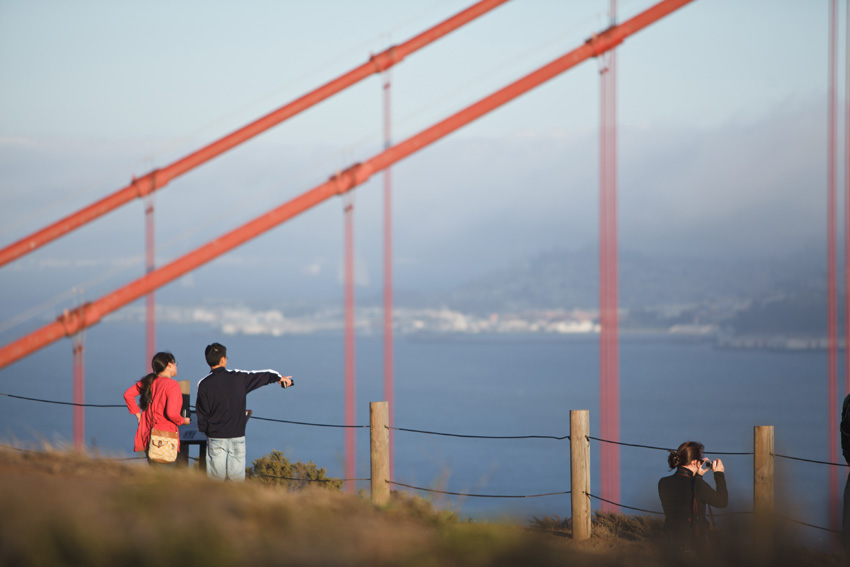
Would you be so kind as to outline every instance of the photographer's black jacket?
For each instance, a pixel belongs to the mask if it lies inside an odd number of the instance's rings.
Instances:
[[[715,491],[700,475],[696,475],[690,470],[680,466],[673,475],[661,478],[658,484],[658,490],[665,516],[665,529],[671,534],[692,533],[708,527],[705,515],[706,504],[718,508],[725,508],[728,503],[728,494],[724,472],[712,472],[718,489]]]
[[[281,375],[274,370],[254,371],[229,370],[222,367],[214,369],[198,383],[196,410],[198,429],[208,437],[222,439],[244,437],[247,420],[246,411],[246,394],[265,385],[280,381]]]

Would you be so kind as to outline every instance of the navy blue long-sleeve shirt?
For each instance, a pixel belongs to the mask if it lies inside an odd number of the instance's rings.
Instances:
[[[208,437],[222,439],[244,437],[247,422],[246,409],[246,397],[248,393],[258,388],[281,380],[281,374],[273,370],[253,371],[229,370],[223,367],[214,369],[198,383],[198,392],[196,406],[198,429]]]

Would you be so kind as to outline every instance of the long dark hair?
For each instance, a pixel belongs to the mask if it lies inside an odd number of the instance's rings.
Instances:
[[[151,365],[153,372],[148,374],[141,380],[140,402],[139,406],[143,412],[150,406],[152,399],[152,385],[153,381],[159,374],[165,370],[169,363],[175,362],[175,357],[170,352],[159,352],[152,357]]]
[[[704,447],[702,443],[692,441],[688,441],[680,445],[676,451],[670,451],[668,457],[668,464],[671,469],[688,465],[695,460],[701,460],[703,457],[703,451]]]

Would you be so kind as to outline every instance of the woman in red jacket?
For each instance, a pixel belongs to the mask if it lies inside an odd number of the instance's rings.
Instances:
[[[147,375],[124,392],[124,399],[130,413],[135,415],[138,421],[138,426],[135,438],[134,450],[147,453],[152,429],[174,432],[178,432],[178,425],[188,424],[191,419],[182,417],[182,394],[178,383],[173,379],[177,374],[177,364],[173,354],[166,352],[159,352],[153,358],[151,363],[153,372]],[[137,395],[140,399],[138,405],[136,401]],[[148,456],[148,462],[153,464]]]

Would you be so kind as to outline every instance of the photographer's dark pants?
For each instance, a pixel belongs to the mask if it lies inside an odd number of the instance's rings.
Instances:
[[[843,500],[842,536],[843,543],[847,552],[850,553],[850,475],[848,475],[845,485]]]

